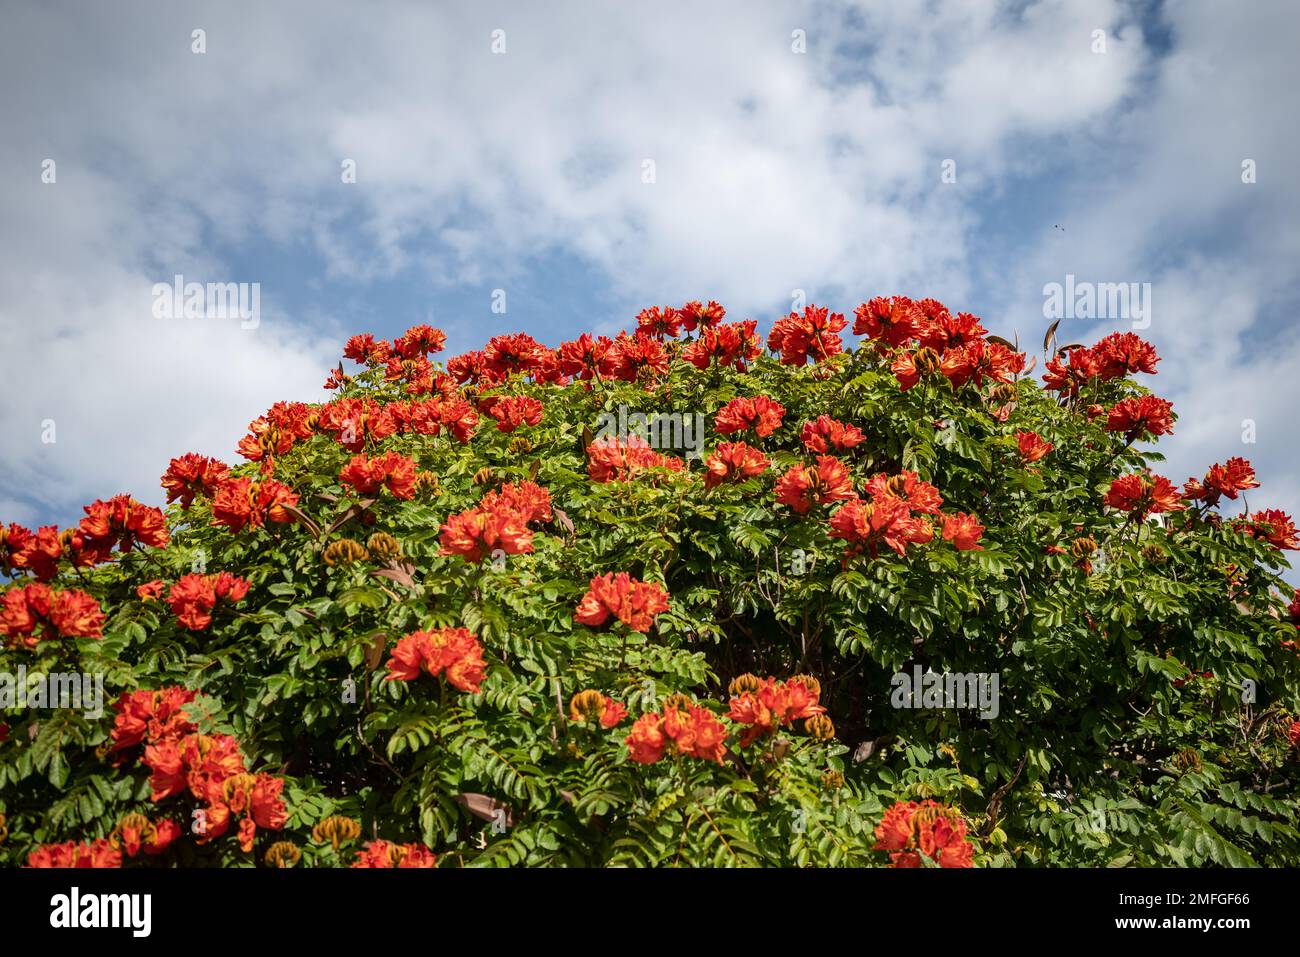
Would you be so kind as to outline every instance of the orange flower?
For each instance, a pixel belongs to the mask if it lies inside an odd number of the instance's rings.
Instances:
[[[105,501],[99,500],[84,508],[86,515],[79,524],[79,530],[85,538],[87,547],[106,553],[115,545],[122,551],[130,550],[135,544],[157,547],[165,546],[169,539],[163,514],[159,509],[142,505],[128,495],[122,494]]]
[[[718,411],[715,417],[715,428],[719,434],[727,434],[752,428],[759,437],[766,437],[781,427],[785,408],[764,395],[751,398],[737,398],[730,401]]]
[[[182,707],[194,700],[196,693],[175,685],[156,691],[143,690],[123,693],[114,705],[115,717],[112,733],[112,751],[120,751],[145,741],[156,743],[179,739],[197,729],[189,719]]]
[[[826,415],[820,415],[814,420],[805,422],[801,431],[801,440],[806,448],[816,453],[844,452],[865,441],[865,436],[857,427],[842,423]]]
[[[444,628],[431,631],[415,631],[401,638],[390,656],[388,681],[414,681],[422,672],[434,677],[444,675],[448,683],[462,691],[478,693],[485,674],[486,664],[482,656],[482,647],[476,638],[465,628]]]
[[[740,739],[741,748],[747,747],[760,736],[774,734],[781,727],[825,712],[826,708],[818,704],[820,690],[808,678],[796,677],[782,683],[771,677],[763,681],[757,691],[746,691],[730,699],[728,716],[735,722],[749,726]]]
[[[1173,429],[1172,405],[1169,401],[1149,395],[1130,397],[1122,400],[1109,410],[1106,425],[1108,431],[1124,433],[1129,441],[1146,435],[1157,436],[1171,433]]]
[[[780,353],[782,364],[803,366],[810,358],[815,364],[844,351],[840,334],[847,324],[845,317],[838,313],[831,314],[827,308],[808,304],[802,315],[794,312],[776,322],[768,336],[768,347],[771,351]]]
[[[423,844],[413,843],[401,845],[382,840],[377,840],[368,843],[351,867],[356,868],[434,868],[437,857]]]
[[[1212,465],[1201,482],[1190,478],[1184,487],[1185,496],[1194,501],[1203,501],[1210,506],[1217,504],[1222,495],[1234,501],[1240,492],[1259,487],[1254,470],[1249,461],[1239,457],[1231,457],[1226,463]]]
[[[13,588],[5,592],[0,600],[0,634],[8,638],[12,647],[22,645],[34,649],[40,641],[79,637],[101,638],[105,617],[95,599],[87,593],[73,589],[58,591],[43,583],[33,583],[20,588]]]
[[[592,627],[604,625],[612,614],[634,631],[645,633],[649,631],[656,616],[668,608],[668,593],[659,585],[633,579],[626,571],[597,576],[591,579],[589,588],[574,613],[574,620]]]
[[[1156,513],[1176,511],[1186,508],[1182,503],[1177,489],[1167,478],[1147,472],[1124,475],[1112,481],[1105,496],[1105,504],[1116,509],[1143,517]]]
[[[943,538],[952,542],[957,550],[984,550],[978,543],[985,528],[974,515],[963,513],[955,513],[944,516],[944,522],[942,532]]]
[[[912,338],[919,332],[925,323],[925,319],[917,305],[907,297],[897,296],[892,298],[878,297],[855,308],[854,334],[882,341],[891,346],[898,346]]]
[[[712,488],[726,481],[738,482],[762,474],[769,466],[769,460],[758,450],[742,442],[721,443],[705,463],[707,471],[705,478],[705,487]]]
[[[1016,437],[1020,454],[1026,463],[1036,462],[1048,454],[1053,448],[1052,443],[1047,442],[1034,432],[1026,430],[1017,432]]]
[[[799,515],[807,514],[814,505],[855,498],[848,470],[838,459],[828,455],[817,456],[816,468],[803,465],[794,466],[782,475],[775,485],[776,500],[780,504],[788,505]]]
[[[197,631],[206,629],[212,623],[212,613],[218,601],[223,600],[232,604],[241,601],[249,589],[249,582],[224,571],[216,575],[187,574],[181,577],[172,587],[167,600],[178,621],[186,628]]]
[[[897,868],[916,868],[922,866],[922,855],[942,868],[968,868],[973,866],[973,846],[966,838],[966,825],[959,812],[934,801],[897,802],[888,809],[875,831],[877,850],[889,851],[893,866]]]
[[[27,868],[89,868],[104,869],[121,867],[121,853],[108,839],[98,839],[92,842],[68,842],[60,844],[51,844],[39,846],[28,855]]]
[[[168,503],[180,500],[182,509],[188,509],[196,495],[206,498],[213,495],[220,483],[228,476],[229,468],[218,460],[193,453],[187,453],[171,460],[168,469],[161,478],[161,485],[166,490]]]
[[[614,436],[597,439],[587,446],[587,468],[592,481],[599,483],[628,480],[638,472],[651,468],[667,468],[672,471],[681,471],[685,468],[682,460],[655,452],[646,440],[637,435],[630,435],[625,442]]]
[[[459,555],[468,562],[476,563],[499,549],[509,555],[533,552],[532,531],[526,526],[541,505],[540,499],[528,500],[529,492],[516,492],[509,495],[485,496],[479,505],[463,512],[449,516],[440,529],[440,555]],[[549,494],[544,507],[549,511]]]
[[[539,424],[543,417],[543,405],[539,400],[526,396],[510,396],[496,399],[488,413],[498,421],[498,431],[507,433],[512,432],[522,425],[534,426]]]
[[[391,450],[371,460],[363,454],[355,455],[339,474],[340,482],[352,486],[359,494],[367,496],[376,494],[383,485],[397,498],[410,500],[414,495],[416,467],[413,459]]]

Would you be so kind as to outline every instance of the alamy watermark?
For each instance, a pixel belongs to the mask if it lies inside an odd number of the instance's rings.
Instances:
[[[1095,283],[1087,281],[1076,281],[1074,274],[1066,274],[1065,283],[1051,282],[1043,286],[1044,305],[1043,316],[1049,319],[1119,319],[1131,321],[1133,329],[1147,329],[1151,324],[1152,286],[1150,282]]]
[[[620,404],[616,413],[612,411],[602,412],[597,421],[596,440],[616,438],[625,445],[631,436],[636,436],[656,450],[685,450],[687,459],[700,457],[705,435],[705,416],[701,413],[662,412],[649,414],[629,411],[625,404]]]
[[[16,673],[0,672],[0,708],[64,709],[81,709],[87,719],[97,719],[103,716],[104,686],[104,674],[71,673],[28,673],[25,665],[20,665]]]
[[[912,672],[896,672],[891,679],[892,692],[890,702],[894,708],[929,709],[978,709],[980,719],[987,720],[996,718],[999,712],[999,687],[1000,677],[998,673],[970,673],[948,672],[941,673],[925,670],[919,664],[913,666]]]
[[[155,283],[152,288],[153,304],[152,311],[154,318],[167,319],[183,318],[216,319],[239,319],[242,329],[256,329],[260,324],[260,282],[237,282],[215,283],[186,282],[182,274],[175,274],[172,283]]]

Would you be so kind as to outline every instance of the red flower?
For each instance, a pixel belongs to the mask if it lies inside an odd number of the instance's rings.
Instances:
[[[249,582],[224,571],[216,575],[188,574],[180,578],[172,587],[167,600],[180,624],[189,629],[197,631],[206,629],[212,623],[212,613],[219,599],[232,604],[241,601],[249,589]]]
[[[115,715],[112,737],[112,751],[120,751],[146,741],[152,744],[178,740],[196,730],[196,726],[190,721],[182,707],[195,699],[195,693],[178,686],[173,686],[155,691],[143,690],[123,693],[114,705]]]
[[[340,483],[352,486],[359,494],[367,496],[376,494],[383,485],[398,499],[411,499],[414,495],[416,464],[412,459],[395,451],[390,450],[375,458],[369,460],[364,454],[354,456],[339,474]]]
[[[949,349],[959,347],[985,336],[987,332],[977,317],[968,313],[951,314],[943,305],[931,299],[918,301],[917,306],[925,318],[917,332],[917,338],[920,345],[933,350],[941,355]]]
[[[1098,374],[1103,381],[1121,377],[1138,372],[1156,374],[1155,364],[1160,360],[1153,346],[1132,332],[1109,334],[1090,349],[1098,365]]]
[[[652,336],[657,339],[674,338],[678,335],[679,329],[683,322],[683,318],[676,309],[666,306],[661,308],[656,306],[642,310],[637,316],[638,334]]]
[[[715,428],[721,435],[752,428],[759,437],[766,437],[781,427],[785,408],[764,395],[752,398],[735,398],[717,411],[715,419]]]
[[[480,502],[480,507],[490,510],[504,508],[512,510],[520,514],[526,523],[537,522],[550,522],[553,518],[550,495],[548,490],[529,480],[524,480],[518,483],[507,483],[497,490],[489,491]]]
[[[910,298],[898,296],[893,298],[877,297],[869,302],[859,305],[855,311],[854,334],[865,335],[871,339],[879,340],[891,346],[898,346],[917,335],[925,325],[925,319],[917,305]]]
[[[57,591],[42,583],[33,583],[20,588],[13,588],[5,592],[0,600],[0,634],[8,638],[12,647],[23,645],[34,649],[40,641],[61,638],[101,638],[105,617],[96,600],[87,593],[73,589]]]
[[[576,723],[598,722],[606,730],[618,725],[628,714],[626,707],[621,702],[592,689],[575,695],[571,702],[569,718]]]
[[[975,339],[953,348],[944,353],[939,365],[939,371],[947,378],[954,389],[972,381],[978,388],[986,377],[995,382],[1009,382],[1024,368],[1025,358],[1023,353],[1015,352],[999,342],[991,342],[981,339]]]
[[[215,459],[193,453],[186,454],[172,459],[167,470],[161,478],[161,485],[167,491],[167,503],[180,500],[182,509],[188,509],[196,495],[206,498],[211,497],[229,473],[229,467]]]
[[[640,717],[625,740],[631,761],[645,764],[654,763],[661,759],[668,748],[685,756],[721,763],[725,754],[726,725],[705,708],[693,704],[683,708],[667,706],[661,714],[649,713]]]
[[[84,508],[87,516],[81,520],[79,528],[87,542],[87,547],[106,554],[116,545],[122,552],[131,549],[136,543],[153,547],[164,547],[169,539],[163,514],[159,509],[142,505],[128,495],[122,494],[105,501],[99,500]]]
[[[274,479],[265,479],[259,483],[244,477],[224,479],[218,486],[212,501],[213,524],[229,528],[234,532],[240,532],[246,527],[260,528],[267,520],[279,523],[291,523],[296,519],[283,506],[296,506],[300,497],[286,485]]]
[[[431,353],[440,352],[445,347],[446,339],[445,333],[426,324],[421,324],[408,329],[394,344],[395,350],[404,358],[424,357]]]
[[[937,515],[943,503],[943,498],[936,487],[920,479],[915,472],[904,470],[897,475],[889,476],[882,473],[872,477],[865,485],[864,490],[867,494],[879,500],[883,498],[896,498],[901,500],[910,510],[924,514]]]
[[[583,380],[611,376],[614,364],[610,354],[613,344],[612,340],[605,336],[592,337],[589,333],[583,333],[577,340],[562,343],[559,349],[559,365],[563,374]]]
[[[684,304],[676,313],[687,331],[693,331],[699,326],[702,330],[718,326],[726,314],[726,309],[714,300],[709,300],[706,306],[699,301],[691,301]]]
[[[371,333],[352,335],[347,342],[343,353],[344,357],[352,359],[358,363],[379,364],[387,361],[390,353],[389,344],[383,340],[376,341]]]
[[[1184,509],[1177,489],[1167,478],[1147,472],[1124,475],[1112,481],[1104,499],[1106,505],[1128,513],[1145,517],[1151,514],[1176,511]]]
[[[681,354],[683,359],[702,370],[707,369],[712,361],[720,367],[734,366],[738,371],[745,371],[747,365],[761,354],[762,344],[756,332],[757,321],[750,319],[742,322],[721,325],[714,328],[703,328],[699,338],[684,347]]]
[[[855,497],[850,477],[846,467],[840,461],[829,455],[817,456],[817,466],[797,465],[785,472],[776,483],[775,490],[777,503],[789,506],[799,515],[807,514],[814,504],[823,504]]]
[[[483,353],[483,361],[487,371],[498,381],[513,373],[527,375],[544,362],[548,350],[526,333],[515,333],[507,335],[499,335],[490,339]]]
[[[1300,745],[1300,720],[1292,722],[1289,726],[1287,731],[1287,735],[1290,745],[1294,748]]]
[[[743,481],[761,474],[769,467],[769,460],[758,450],[742,442],[721,443],[705,463],[707,471],[705,478],[706,487],[711,488],[727,481]]]
[[[622,332],[613,343],[607,355],[610,367],[610,375],[614,378],[625,381],[635,381],[640,375],[650,378],[666,374],[669,367],[669,355],[661,341],[638,330],[634,337]]]
[[[365,849],[351,866],[355,868],[381,869],[400,868],[434,868],[437,858],[426,846],[417,843],[397,844],[382,840],[367,842]]]
[[[526,524],[540,515],[535,511],[542,506],[549,515],[549,493],[544,504],[534,497],[536,493],[520,490],[507,494],[503,488],[501,495],[486,495],[479,505],[460,513],[449,516],[440,529],[440,555],[459,555],[470,563],[480,562],[485,556],[499,550],[511,555],[533,552],[532,533]]]
[[[27,868],[87,868],[105,869],[121,867],[121,852],[106,839],[97,839],[92,842],[71,842],[43,845],[30,852],[27,859]]]
[[[1068,354],[1068,365],[1061,362],[1059,355],[1048,361],[1046,365],[1047,372],[1044,377],[1044,385],[1048,390],[1062,392],[1072,396],[1077,394],[1081,386],[1085,384],[1092,378],[1100,375],[1100,361],[1090,349],[1080,347],[1070,350]]]
[[[865,436],[856,426],[844,424],[826,415],[820,415],[814,420],[805,422],[801,431],[801,440],[806,448],[813,452],[820,453],[842,452],[850,449],[865,441]]]
[[[825,712],[826,708],[818,703],[820,690],[815,683],[806,678],[796,677],[783,683],[769,676],[756,691],[747,691],[730,699],[728,716],[737,723],[749,726],[740,739],[741,748],[746,748],[761,736],[775,734],[781,727]]]
[[[61,537],[56,525],[42,526],[34,533],[22,526],[11,523],[7,531],[0,527],[0,570],[7,571],[6,564],[13,569],[31,571],[39,581],[46,582],[52,579],[57,572],[58,563],[64,552],[64,540],[73,537],[71,532]]]
[[[943,539],[951,541],[957,550],[984,550],[978,543],[985,528],[974,515],[963,513],[944,515],[942,534]]]
[[[1285,513],[1276,509],[1266,509],[1248,515],[1239,527],[1252,537],[1266,540],[1279,549],[1294,550],[1300,547],[1295,526],[1291,518]]]
[[[1190,478],[1184,487],[1184,495],[1194,501],[1203,501],[1210,506],[1216,505],[1222,495],[1233,501],[1237,498],[1239,492],[1258,487],[1254,469],[1248,461],[1240,457],[1232,457],[1226,463],[1212,465],[1201,482]]]
[[[587,466],[589,475],[594,482],[625,481],[633,477],[635,473],[651,468],[664,468],[678,472],[684,470],[684,464],[680,459],[655,452],[646,440],[635,434],[628,437],[625,443],[616,436],[593,440],[587,447]]]
[[[1026,463],[1030,463],[1040,460],[1052,450],[1053,445],[1043,439],[1033,431],[1017,431],[1016,436],[1020,454]]]
[[[830,314],[827,308],[807,305],[802,316],[794,312],[776,322],[768,337],[768,348],[773,352],[780,352],[782,364],[793,365],[803,365],[811,358],[814,363],[820,362],[843,351],[842,340],[839,334],[847,324],[844,316],[838,313]]]
[[[476,638],[465,628],[444,628],[431,631],[415,631],[400,639],[390,656],[388,681],[411,681],[426,673],[434,677],[444,674],[448,683],[462,691],[478,693],[485,674],[486,664],[482,656],[482,647]]]
[[[842,539],[857,547],[850,553],[865,550],[873,559],[878,553],[878,545],[882,543],[901,555],[905,554],[906,544],[923,544],[933,539],[933,527],[925,518],[911,515],[904,501],[891,496],[882,496],[871,502],[854,499],[848,501],[830,517],[830,537]]]
[[[509,396],[496,399],[488,413],[498,421],[498,431],[508,433],[523,425],[536,426],[543,420],[543,405],[538,399],[525,396]]]
[[[1129,441],[1147,434],[1157,436],[1172,433],[1172,403],[1154,396],[1146,396],[1124,398],[1109,410],[1106,427],[1108,431],[1124,433]]]
[[[894,867],[922,867],[921,855],[944,868],[967,868],[973,866],[973,846],[966,838],[966,824],[958,812],[937,802],[928,800],[920,802],[897,802],[887,810],[880,824],[875,830],[876,849],[888,851]]]
[[[668,608],[668,593],[658,584],[639,581],[625,572],[609,573],[591,578],[589,588],[574,613],[574,620],[592,627],[604,625],[613,615],[634,631],[645,633],[649,631],[656,616]]]

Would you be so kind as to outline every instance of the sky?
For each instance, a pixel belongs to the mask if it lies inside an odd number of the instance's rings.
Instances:
[[[171,457],[190,450],[232,461],[247,424],[276,400],[322,401],[325,377],[354,331],[390,337],[425,321],[448,332],[448,355],[480,346],[494,333],[524,330],[552,346],[581,332],[625,329],[642,306],[713,298],[766,330],[800,296],[844,312],[875,295],[933,296],[1036,352],[1048,324],[1044,289],[1054,283],[1139,283],[1148,314],[1061,319],[1060,342],[1086,342],[1135,327],[1163,356],[1152,385],[1181,415],[1160,470],[1178,482],[1236,454],[1252,460],[1262,482],[1249,504],[1300,513],[1300,343],[1293,333],[1300,296],[1300,123],[1296,123],[1300,6],[1288,1],[876,0],[872,2],[440,3],[4,3],[0,6],[0,346],[6,386],[0,405],[0,522],[75,524],[85,503],[123,491],[161,505],[158,479]],[[259,284],[260,321],[156,316],[154,285],[185,281]]]

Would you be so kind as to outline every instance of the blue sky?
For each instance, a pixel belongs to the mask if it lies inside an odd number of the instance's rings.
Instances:
[[[1263,487],[1250,502],[1300,512],[1300,459],[1291,412],[1300,404],[1300,347],[1292,333],[1300,291],[1300,186],[1294,174],[1297,7],[1289,3],[897,0],[889,3],[423,4],[255,4],[7,4],[0,36],[0,327],[9,384],[0,411],[0,521],[73,523],[86,501],[123,490],[157,503],[157,478],[171,456],[191,449],[229,459],[246,423],[278,398],[314,399],[347,334],[364,330],[388,337],[425,320],[447,330],[452,352],[477,347],[492,333],[523,329],[552,344],[588,329],[621,329],[643,305],[713,297],[766,329],[798,291],[844,312],[875,294],[931,295],[1030,345],[1042,341],[1044,284],[1065,280],[1152,283],[1151,337],[1164,358],[1152,382],[1183,417],[1163,448],[1177,482],[1235,454],[1255,461]],[[178,273],[196,281],[261,283],[262,324],[254,330],[223,320],[155,320],[150,289]],[[1065,320],[1060,336],[1086,342],[1131,322]],[[357,162],[357,183],[340,182],[345,159]],[[507,293],[505,316],[489,309],[496,288]],[[56,161],[56,182],[41,182],[44,160]],[[493,30],[504,30],[505,53],[492,52]],[[204,30],[206,53],[193,52],[193,30]],[[1255,183],[1242,182],[1243,161],[1255,161]],[[58,441],[40,440],[50,419]]]

